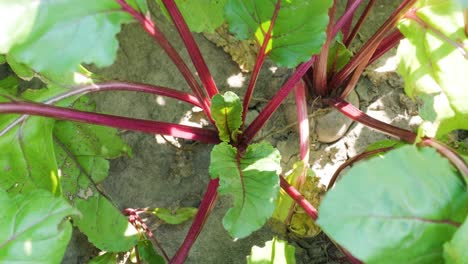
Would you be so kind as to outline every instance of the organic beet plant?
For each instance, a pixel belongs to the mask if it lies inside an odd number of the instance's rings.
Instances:
[[[458,152],[441,142],[453,130],[468,129],[468,89],[464,79],[468,69],[468,40],[462,13],[467,3],[448,0],[404,0],[379,29],[353,54],[349,48],[376,1],[348,0],[343,14],[336,12],[338,1],[278,0],[157,1],[177,29],[197,72],[193,73],[151,18],[145,0],[68,0],[60,1],[0,0],[0,58],[22,79],[40,78],[48,87],[37,90],[18,90],[18,77],[10,76],[0,81],[0,230],[0,263],[27,262],[60,263],[71,235],[72,223],[99,249],[108,253],[95,258],[92,263],[116,263],[116,253],[134,249],[137,262],[160,263],[183,263],[212,209],[219,195],[231,195],[233,203],[221,222],[232,238],[241,239],[259,229],[272,215],[290,225],[295,206],[299,206],[338,244],[352,263],[467,263],[468,221],[468,205],[466,152]],[[209,174],[211,179],[186,238],[174,257],[169,257],[138,215],[149,209],[126,209],[120,212],[100,190],[99,184],[108,176],[109,159],[131,153],[131,149],[118,137],[116,128],[171,136],[213,144]],[[373,145],[341,166],[335,176],[348,166],[359,162],[345,173],[326,195],[318,211],[302,196],[309,173],[309,146],[308,103],[317,99],[354,120],[398,139]],[[113,63],[118,45],[115,37],[123,23],[136,22],[160,45],[175,64],[192,92],[138,83],[120,82],[101,82],[80,64],[85,63],[103,67]],[[344,99],[353,89],[366,67],[398,44],[399,73],[405,78],[405,94],[421,101],[420,114],[424,121],[417,132],[402,129],[369,117]],[[244,98],[239,98],[233,91],[220,94],[191,32],[212,31],[225,22],[238,39],[253,39],[258,45],[258,54]],[[86,94],[121,90],[140,92],[170,97],[201,108],[213,127],[203,128],[96,113]],[[266,142],[252,143],[255,137],[292,90],[295,94],[300,141],[300,159],[289,177],[283,177],[279,151]],[[294,72],[251,123],[246,123],[246,117],[259,73],[267,57],[280,66],[294,68]],[[254,248],[247,261],[251,263],[294,263],[294,248],[275,238],[263,248]],[[176,219],[161,208],[153,211],[167,222],[180,222],[194,215],[193,209],[182,210]],[[156,254],[155,245],[163,256]]]

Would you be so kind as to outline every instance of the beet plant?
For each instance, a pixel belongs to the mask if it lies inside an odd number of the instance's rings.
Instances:
[[[376,1],[348,0],[342,15],[337,12],[338,1],[279,0],[157,1],[176,28],[195,68],[193,72],[151,18],[146,0],[58,1],[0,0],[0,57],[16,74],[0,80],[0,203],[4,209],[0,215],[0,263],[27,262],[60,263],[71,236],[72,225],[78,228],[97,248],[108,253],[95,258],[91,263],[114,263],[118,252],[133,251],[138,263],[184,263],[219,195],[232,196],[232,206],[221,221],[233,239],[243,239],[263,226],[272,216],[289,225],[298,206],[340,247],[351,263],[467,263],[468,255],[464,249],[468,235],[467,153],[443,143],[445,137],[454,131],[468,129],[468,89],[463,77],[468,71],[468,43],[465,20],[466,3],[449,0],[403,0],[374,35],[353,53],[349,48]],[[131,150],[118,136],[117,129],[172,136],[214,145],[209,170],[210,181],[198,210],[185,208],[173,216],[164,209],[128,208],[120,212],[99,185],[108,175],[109,159],[131,154]],[[395,140],[374,144],[366,151],[350,159],[338,169],[318,210],[302,195],[310,178],[308,106],[317,100],[324,106],[333,107],[353,120],[392,136]],[[417,131],[402,129],[370,117],[346,101],[366,67],[398,45],[399,71],[404,79],[406,95],[421,101],[420,113],[423,122]],[[191,91],[130,82],[104,81],[87,70],[82,64],[94,64],[100,68],[113,63],[118,46],[115,36],[123,23],[137,22],[171,58]],[[258,53],[245,95],[241,98],[233,92],[220,93],[191,32],[212,31],[225,23],[237,38],[254,40],[258,47]],[[170,97],[201,108],[211,125],[204,128],[97,113],[86,93],[132,91]],[[267,142],[254,143],[255,137],[288,96],[294,90],[299,133],[300,158],[287,178],[284,172],[293,168],[281,168],[279,151]],[[294,68],[292,74],[251,123],[245,121],[262,66],[268,58],[281,67]],[[142,212],[152,212],[168,223],[177,223],[194,217],[190,230],[176,254],[170,257],[140,217]],[[247,263],[294,263],[294,248],[276,237],[261,248],[253,248]],[[39,77],[48,87],[36,90],[18,90],[18,78],[29,79]],[[343,169],[352,165],[338,181],[334,182]]]

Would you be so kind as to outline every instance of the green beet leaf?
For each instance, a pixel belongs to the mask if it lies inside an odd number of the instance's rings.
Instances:
[[[6,57],[6,61],[10,67],[14,72],[17,76],[25,80],[31,80],[35,75],[34,71],[26,65],[21,63],[19,63],[11,56],[7,55]]]
[[[107,253],[97,256],[90,260],[88,264],[113,264],[118,263],[116,254],[111,252],[107,252]]]
[[[166,263],[163,257],[156,253],[156,252],[153,245],[152,245],[151,241],[147,240],[142,240],[137,243],[138,248],[138,252],[141,260],[145,261],[146,263],[153,264],[164,264]]]
[[[133,21],[132,17],[127,13],[123,12],[117,2],[113,0],[70,0],[60,1],[0,0],[0,22],[2,26],[0,30],[0,53],[8,53],[16,62],[24,64],[30,67],[36,72],[44,72],[55,75],[69,73],[77,70],[80,63],[93,63],[100,67],[110,65],[115,59],[118,46],[115,36],[120,30],[121,24]],[[143,1],[129,1],[135,6]]]
[[[468,89],[466,83],[466,74],[468,70],[468,39],[464,32],[464,26],[463,13],[455,1],[419,1],[416,14],[429,27],[425,27],[407,18],[398,26],[407,39],[401,41],[398,51],[400,61],[398,72],[405,78],[405,92],[412,98],[417,97],[423,101],[423,105],[420,114],[425,121],[420,128],[423,134],[431,137],[435,136],[439,137],[455,129],[468,129]]]
[[[64,176],[74,179],[72,181],[75,185],[82,178],[93,179],[94,183],[99,183],[105,179],[108,175],[109,163],[108,159],[113,159],[125,155],[131,155],[131,148],[120,138],[116,129],[107,127],[66,121],[57,121],[54,128],[54,135],[55,151],[57,154],[57,161]],[[86,97],[82,97],[73,104],[73,108],[84,111],[95,111],[95,105]]]
[[[268,43],[266,52],[268,53],[272,60],[280,65],[291,68],[310,59],[312,55],[318,53],[326,38],[326,29],[329,19],[328,14],[328,10],[332,3],[331,0],[316,1],[304,0],[291,0],[289,1],[282,1],[276,22],[273,28],[272,37]],[[263,42],[267,31],[270,25],[272,16],[275,10],[276,0],[228,0],[225,11],[230,30],[240,39],[250,39],[255,38],[260,46]]]
[[[94,244],[102,250],[117,252],[129,250],[136,242],[136,235],[131,235],[137,231],[128,222],[124,216],[98,191],[99,187],[95,185],[103,181],[108,175],[109,169],[109,160],[127,154],[131,154],[130,148],[118,135],[116,129],[100,126],[64,121],[57,121],[54,130],[54,148],[58,165],[62,172],[61,183],[64,194],[75,207],[81,211],[83,216],[79,219],[75,219],[74,223],[88,238]],[[96,109],[87,97],[81,97],[72,107],[85,111],[92,111]]]
[[[215,146],[211,153],[210,174],[212,178],[219,178],[220,184],[218,191],[221,195],[229,195],[233,197],[234,201],[233,207],[229,209],[223,219],[223,225],[233,238],[244,238],[261,227],[272,215],[274,211],[279,190],[279,174],[281,170],[280,163],[280,152],[267,143],[262,143],[249,145],[245,153],[238,153],[237,149],[224,142]]]
[[[71,224],[63,218],[70,215],[77,215],[80,213],[71,207],[65,200],[59,197],[55,197],[50,192],[39,190],[32,191],[27,194],[18,194],[10,196],[4,191],[0,189],[0,207],[3,211],[0,215],[0,263],[61,263],[64,254],[68,243],[71,237],[72,229]]]
[[[227,0],[175,0],[176,4],[183,16],[185,21],[189,27],[191,31],[199,33],[204,32],[214,32],[214,30],[223,24],[224,20],[224,8]],[[156,0],[159,5],[162,9],[168,19],[169,15],[166,10],[161,0]]]
[[[342,34],[339,34],[330,47],[328,56],[327,71],[330,74],[334,72],[337,72],[343,68],[350,59],[351,58],[353,54],[350,50],[346,48],[342,41]]]
[[[45,189],[58,194],[61,192],[60,188],[58,171],[54,151],[52,132],[55,120],[41,117],[30,117],[21,122],[18,122],[19,115],[0,114],[0,150],[0,169],[3,173],[0,176],[0,188],[12,192],[25,192],[37,188]],[[27,100],[39,102],[44,102],[70,90],[56,86],[50,86],[47,88],[36,90],[27,90],[18,96],[17,93],[17,82],[10,80],[2,80],[0,90],[0,103],[5,102],[10,102],[13,97],[19,100]],[[66,99],[56,104],[62,106],[68,106],[77,96]]]
[[[197,208],[190,207],[186,207],[184,208],[179,208],[176,210],[172,210],[164,208],[155,208],[152,212],[153,214],[166,223],[176,225],[176,224],[180,224],[193,218],[196,214],[198,210]]]
[[[48,190],[53,193],[60,194],[60,189],[58,173],[58,169],[56,164],[53,146],[52,132],[55,120],[51,119],[39,117],[31,117],[21,122],[16,122],[19,115],[12,115],[2,114],[0,117],[0,150],[0,169],[2,173],[0,176],[0,188],[12,192],[26,192],[38,188]],[[28,90],[21,95],[18,99],[26,99],[36,101],[44,101],[64,91],[64,89],[56,87],[50,87],[49,89],[33,90]],[[16,98],[16,87],[0,87],[0,102],[10,102],[12,98]]]
[[[327,193],[319,209],[318,225],[338,243],[348,250],[356,257],[366,263],[407,263],[409,259],[414,263],[443,263],[443,244],[449,241],[457,230],[457,226],[464,221],[468,212],[468,194],[463,181],[448,161],[431,148],[420,149],[410,144],[357,164],[348,171],[332,190]]]
[[[466,247],[468,244],[468,218],[466,218],[463,224],[457,231],[450,241],[444,245],[444,255],[445,263],[450,264],[461,264],[468,263],[468,252]]]
[[[115,206],[110,203],[107,199],[97,193],[95,189],[89,187],[76,195],[80,198],[73,201],[74,206],[81,211],[83,216],[80,218],[74,218],[74,223],[88,238],[88,240],[101,250],[115,252],[120,252],[127,251],[137,244],[138,240],[138,235],[136,230],[119,211]]]
[[[296,264],[295,255],[295,250],[294,246],[290,245],[285,241],[278,239],[275,237],[271,240],[266,242],[264,247],[253,246],[251,250],[251,255],[247,256],[247,263],[250,264]]]
[[[215,95],[212,99],[211,110],[212,115],[217,127],[220,139],[225,142],[229,142],[236,141],[239,130],[242,124],[242,106],[241,102],[239,98],[235,93],[231,92],[226,92],[223,96],[219,94]]]

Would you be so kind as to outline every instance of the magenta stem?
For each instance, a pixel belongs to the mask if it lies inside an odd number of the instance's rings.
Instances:
[[[281,1],[282,0],[278,0],[275,6],[275,9],[273,13],[269,27],[266,33],[261,47],[258,53],[256,61],[249,83],[247,90],[245,94],[243,104],[242,120],[244,124],[244,122],[248,111],[248,107],[251,100],[256,83],[262,66],[265,60],[267,55],[266,51],[269,42],[272,36],[272,31],[276,21],[280,9]]]
[[[154,86],[146,84],[125,82],[106,82],[108,83],[92,84],[83,86],[71,89],[71,90],[48,99],[41,103],[48,104],[53,104],[60,101],[73,96],[79,95],[83,95],[89,93],[107,91],[129,91],[142,92],[165,96],[180,100],[191,104],[196,106],[201,107],[197,98],[191,94],[168,88],[158,86]],[[23,115],[10,123],[10,124],[0,131],[0,137],[6,133],[11,129],[21,122],[23,122],[27,117],[27,115]]]
[[[313,86],[316,94],[320,96],[324,96],[328,94],[329,91],[327,83],[328,83],[327,74],[328,56],[329,52],[329,48],[334,37],[332,33],[333,29],[333,25],[332,21],[334,20],[334,15],[336,10],[337,2],[338,1],[334,0],[333,5],[330,9],[328,14],[329,16],[329,22],[326,33],[327,38],[321,49],[320,53],[315,61],[313,69]]]
[[[246,146],[253,140],[255,136],[258,132],[264,125],[271,116],[278,108],[284,100],[293,89],[296,84],[304,75],[314,62],[314,60],[312,59],[307,62],[301,64],[283,86],[269,102],[266,106],[260,113],[254,121],[247,127],[242,136],[242,145]]]
[[[107,126],[116,128],[149,133],[154,134],[162,134],[192,140],[202,141],[201,142],[214,144],[219,143],[218,133],[213,130],[163,122],[129,118],[125,117],[87,112],[42,104],[27,102],[13,102],[11,103],[0,103],[0,113],[10,113],[36,115],[57,119],[74,121]]]
[[[373,118],[367,115],[352,105],[341,99],[328,99],[329,104],[353,120],[375,129],[382,131],[392,136],[397,137],[411,144],[415,143],[417,135],[411,131],[396,127]],[[446,157],[457,169],[467,177],[468,177],[468,166],[463,159],[454,150],[432,138],[423,138],[421,143],[424,145],[433,147],[442,155]]]
[[[340,97],[341,98],[343,99],[347,97],[355,87],[361,76],[368,64],[368,63],[375,51],[376,50],[369,50],[369,52],[362,59],[361,63],[353,72],[351,77],[347,82],[345,89],[341,92]]]
[[[359,7],[363,0],[355,0],[346,10],[342,17],[338,20],[336,24],[334,25],[330,35],[331,39],[334,39],[339,31],[343,28],[351,25],[352,23],[353,18],[357,8]],[[330,20],[330,24],[332,24],[333,20]]]
[[[182,244],[169,264],[180,264],[184,263],[188,255],[191,248],[196,240],[202,229],[207,219],[213,208],[218,195],[217,191],[219,184],[219,179],[214,179],[209,182],[207,189],[200,205],[198,211],[192,224]]]
[[[351,43],[352,42],[359,31],[363,23],[368,16],[371,10],[375,3],[375,0],[370,0],[366,6],[365,10],[364,10],[349,36],[346,38],[344,43],[346,47],[349,47]]]
[[[135,10],[127,3],[123,0],[114,0],[120,4],[123,10],[133,16],[140,24],[143,28],[161,47],[166,53],[173,62],[178,69],[189,86],[198,99],[205,113],[211,122],[214,124],[214,122],[211,116],[210,107],[210,103],[205,93],[186,64],[180,56],[176,50],[170,43],[161,31],[157,28],[152,20],[144,15]]]
[[[296,108],[299,125],[299,130],[300,152],[300,159],[307,165],[309,162],[309,130],[310,130],[308,117],[307,102],[305,83],[301,80],[296,84],[294,88],[295,94]]]
[[[427,138],[423,138],[421,143],[424,145],[429,146],[434,148],[441,154],[451,161],[452,164],[464,175],[465,179],[465,180],[468,184],[468,166],[462,157],[454,150],[440,142],[435,139]]]
[[[373,53],[378,46],[388,33],[388,32],[394,28],[397,22],[412,6],[417,0],[405,0],[391,15],[387,20],[356,54],[345,66],[345,67],[334,76],[329,84],[332,89],[336,89],[341,86],[344,82],[359,65],[361,65],[366,58],[370,54],[368,53]]]
[[[280,180],[280,185],[283,190],[299,205],[303,208],[306,213],[315,221],[317,221],[318,216],[318,212],[316,208],[311,204],[301,195],[299,191],[292,186],[281,176],[279,176]],[[353,256],[345,249],[339,245],[337,245],[343,252],[346,256],[349,261],[354,264],[358,264],[363,263]]]
[[[162,96],[173,98],[193,105],[201,108],[201,105],[198,100],[194,95],[188,93],[173,89],[160,86],[155,86],[143,83],[129,82],[112,81],[110,82],[91,84],[77,87],[68,92],[53,98],[46,103],[54,103],[58,101],[74,95],[83,95],[88,93],[108,91],[129,91],[149,93]]]
[[[317,220],[318,216],[318,212],[316,208],[312,205],[303,197],[299,191],[292,186],[281,176],[279,176],[280,180],[280,185],[283,190],[299,205],[303,208],[306,213],[315,221]]]
[[[384,38],[375,51],[368,63],[368,65],[372,64],[374,62],[387,52],[398,44],[404,37],[399,30],[395,29],[389,35]]]
[[[362,160],[379,153],[386,152],[395,148],[392,146],[390,147],[382,148],[370,151],[367,151],[353,157],[347,160],[347,161],[340,165],[331,178],[329,182],[327,187],[327,191],[331,189],[335,183],[338,177],[343,170],[349,166],[353,165],[356,162]]]
[[[343,35],[343,40],[346,40],[348,37],[350,32],[354,17],[356,9],[353,10],[351,11],[350,18],[348,18],[341,28],[341,31]],[[347,0],[346,8],[345,9],[345,13],[343,16],[352,8],[356,1],[361,1],[359,0]]]
[[[175,25],[193,63],[206,90],[210,98],[219,93],[215,83],[203,57],[183,17],[173,0],[161,0],[165,6]]]
[[[331,106],[335,108],[342,113],[350,118],[355,121],[363,124],[371,128],[373,128],[388,134],[394,137],[399,138],[409,143],[414,143],[416,139],[416,135],[412,132],[408,130],[396,127],[376,119],[369,116],[361,111],[357,108],[351,104],[342,99],[329,99],[328,101]]]

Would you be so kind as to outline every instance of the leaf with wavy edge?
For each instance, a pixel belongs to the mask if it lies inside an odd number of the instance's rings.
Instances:
[[[242,124],[242,105],[239,98],[235,93],[231,92],[227,92],[223,95],[217,94],[212,98],[211,109],[211,113],[218,129],[219,137],[222,141],[227,142],[236,141],[239,130]]]
[[[287,1],[282,1],[276,22],[272,32],[272,37],[265,52],[268,53],[271,59],[280,65],[292,68],[310,59],[312,55],[319,52],[326,38],[326,29],[329,20],[328,15],[328,10],[332,3],[331,0],[312,1],[308,0],[291,0]],[[277,0],[228,0],[225,10],[226,18],[228,22],[230,30],[240,39],[250,39],[255,38],[260,46],[262,43],[270,25],[270,21],[274,12]]]
[[[218,192],[222,195],[229,195],[233,197],[234,201],[233,207],[229,209],[223,219],[223,225],[233,238],[243,238],[260,228],[273,213],[275,206],[279,190],[279,174],[281,170],[280,163],[281,158],[278,150],[277,150],[267,143],[262,143],[249,145],[244,154],[238,153],[237,149],[224,142],[215,146],[211,153],[210,174],[212,178],[220,178],[220,185]]]

